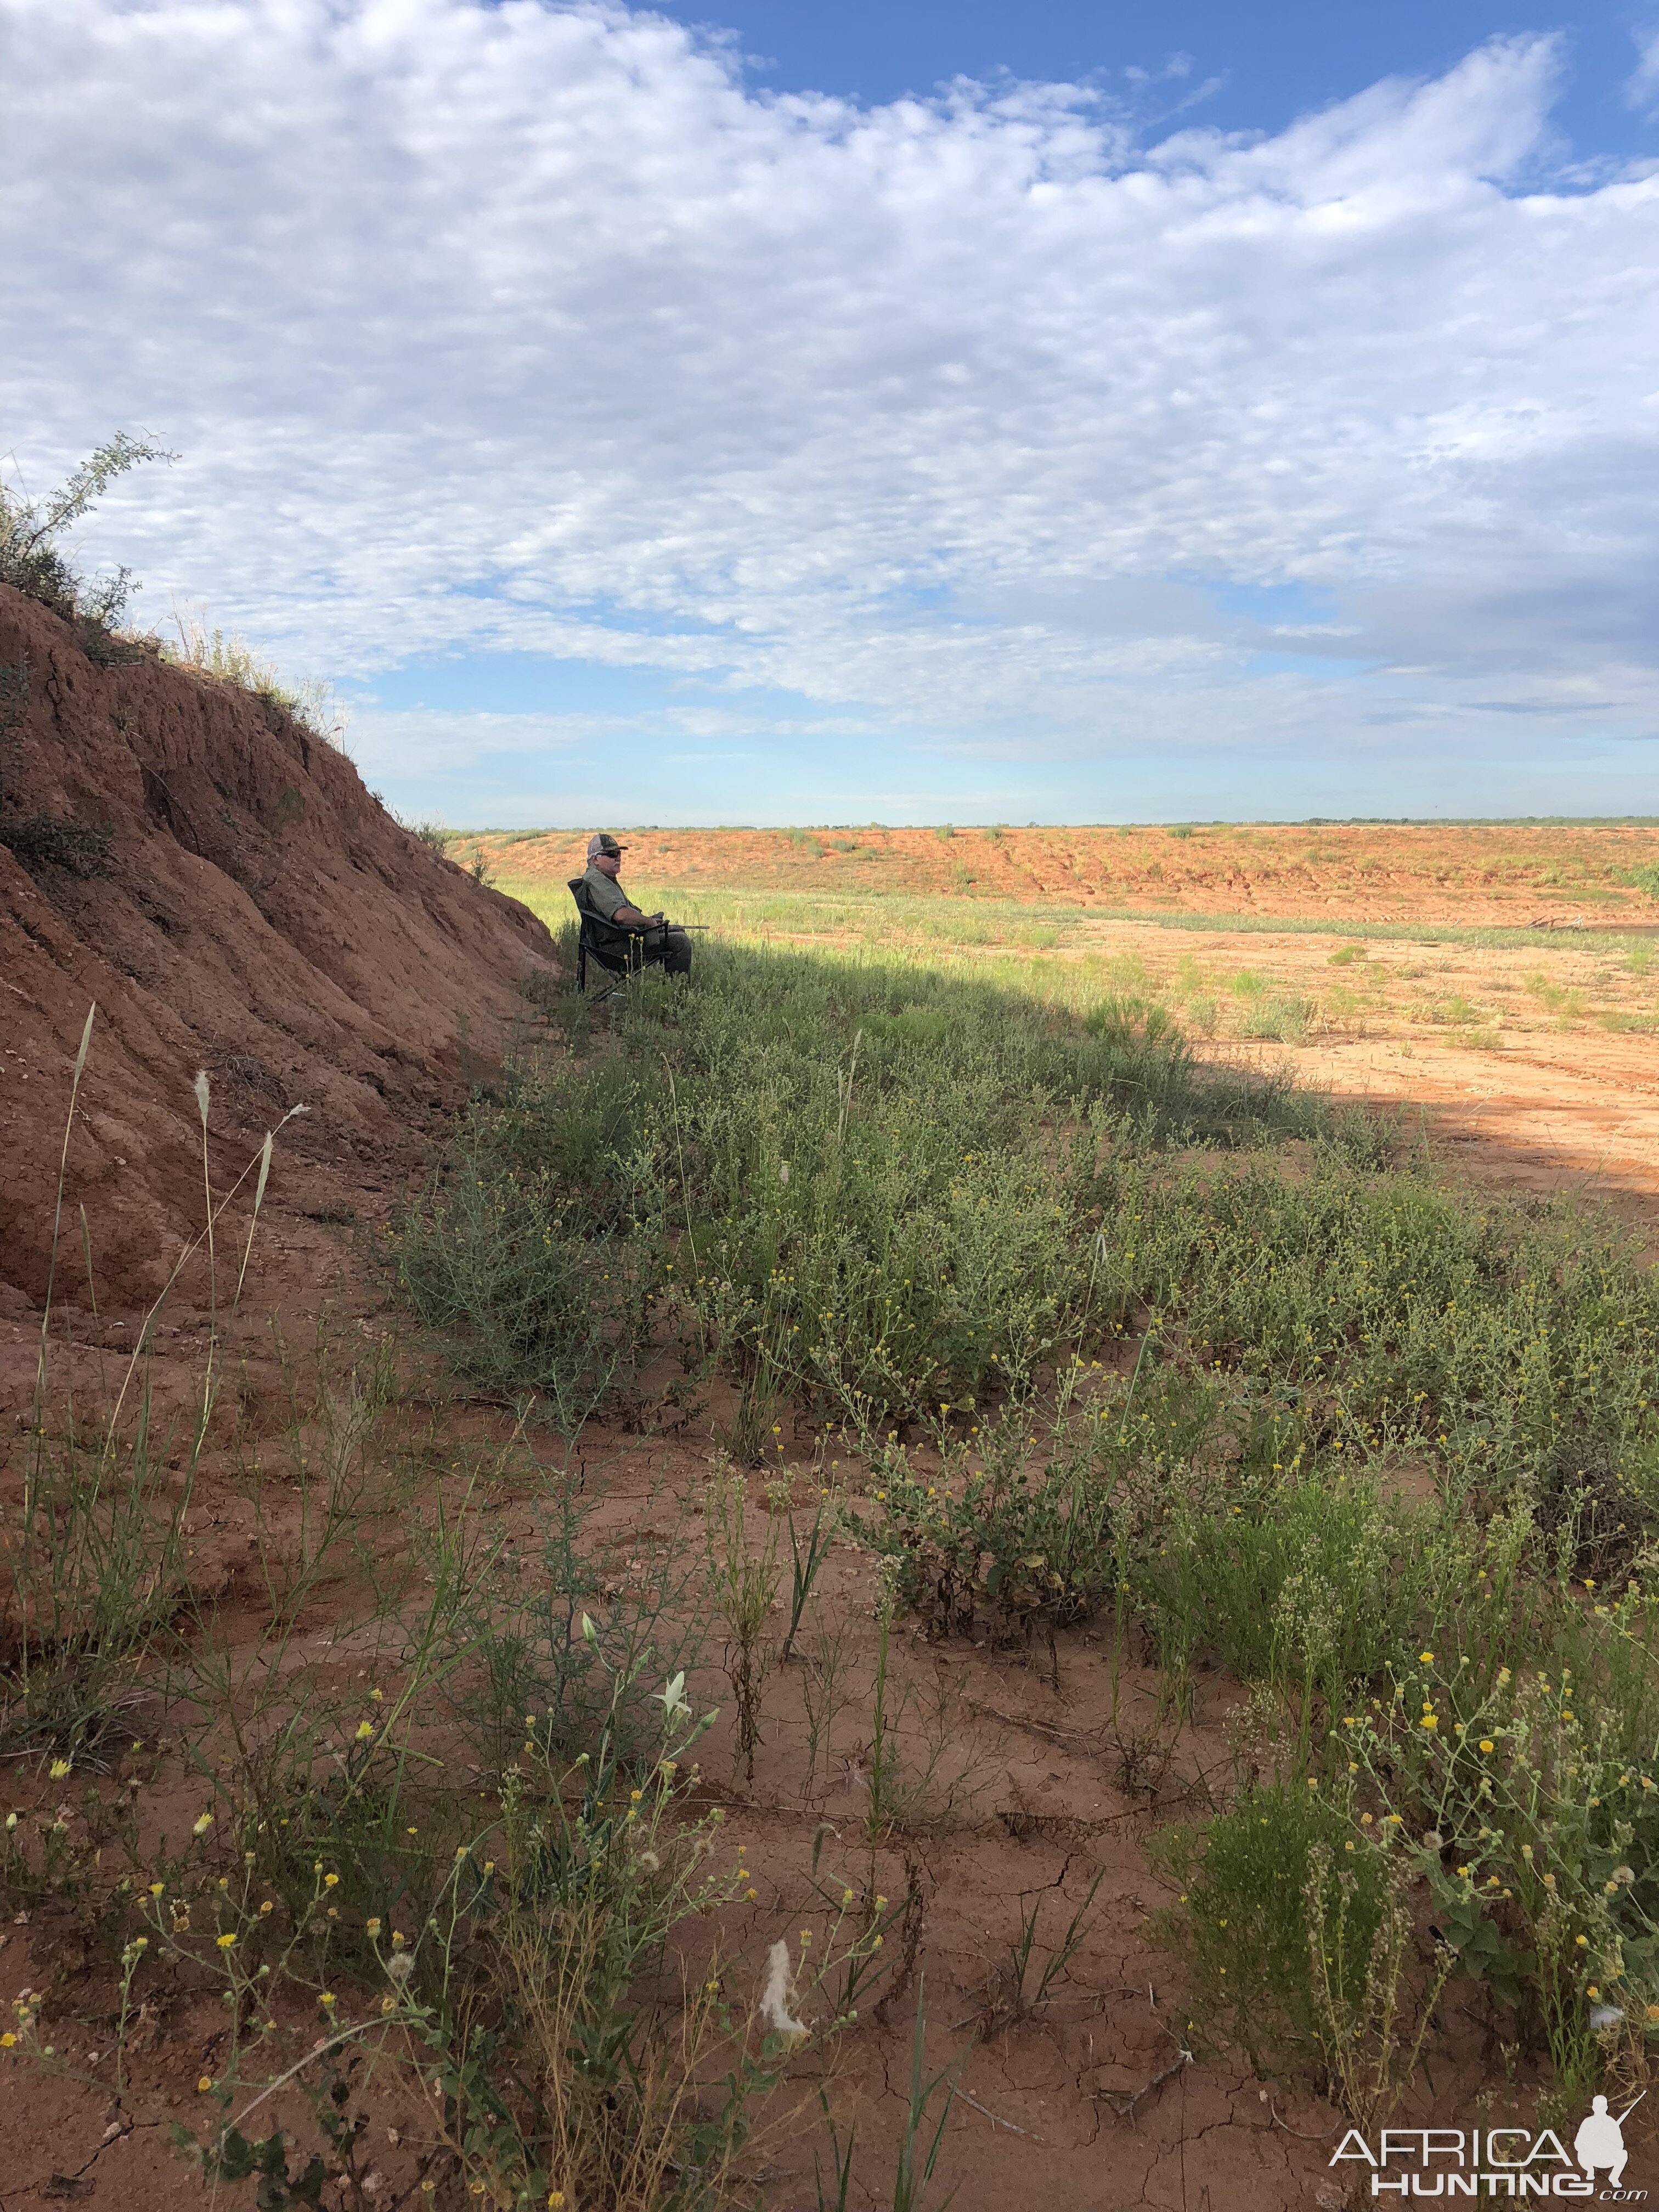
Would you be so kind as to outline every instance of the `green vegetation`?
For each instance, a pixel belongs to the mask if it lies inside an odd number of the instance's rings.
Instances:
[[[1167,1021],[1108,1000],[1085,1022],[1006,992],[888,963],[733,952],[715,945],[700,963],[696,990],[634,993],[617,1048],[518,1069],[504,1097],[474,1108],[446,1182],[404,1226],[403,1278],[425,1317],[453,1336],[494,1387],[541,1391],[568,1419],[627,1393],[653,1346],[672,1340],[761,1398],[789,1397],[860,1431],[994,1387],[1022,1389],[1059,1348],[1090,1342],[1103,1328],[1103,1255],[1095,1249],[1109,1161],[1139,1143],[1229,1139],[1273,1123],[1313,1127],[1313,1108],[1197,1075]]]
[[[0,487],[0,582],[13,586],[78,627],[85,649],[95,659],[107,659],[132,587],[131,572],[124,568],[94,583],[80,575],[57,541],[86,515],[112,482],[143,461],[177,459],[154,441],[118,434],[79,465],[62,487],[43,499],[30,500]]]
[[[1182,1895],[1167,1923],[1201,2029],[1322,2081],[1358,2113],[1385,2114],[1407,2086],[1443,1974],[1473,1976],[1501,2034],[1545,2058],[1564,2098],[1628,2063],[1659,2020],[1659,1816],[1648,1817],[1659,1705],[1645,1579],[1659,1545],[1659,1287],[1613,1227],[1561,1204],[1464,1191],[1373,1121],[1197,1071],[1165,1021],[1117,1000],[1088,1014],[892,961],[741,952],[713,945],[690,991],[647,979],[600,1036],[571,1009],[570,1043],[475,1106],[449,1172],[405,1224],[401,1259],[410,1291],[480,1376],[544,1395],[561,1427],[578,1407],[626,1403],[645,1357],[671,1348],[691,1384],[736,1383],[755,1458],[786,1406],[859,1447],[864,1497],[852,1523],[934,1636],[990,1635],[1058,1672],[1057,1635],[1091,1619],[1155,1653],[1177,1731],[1204,1664],[1249,1686],[1267,1750],[1242,1765],[1237,1796],[1165,1850]],[[1571,1688],[1548,1723],[1509,1693],[1523,1674]],[[1419,1938],[1419,1899],[1435,1904],[1440,1951]],[[1611,1989],[1615,2021],[1589,2022]]]
[[[774,1941],[763,1974],[728,1936],[732,1909],[756,1900],[745,1845],[728,1844],[691,1753],[717,1717],[690,1701],[702,1645],[683,1530],[619,1589],[599,1571],[580,1480],[566,1456],[538,1464],[519,1426],[497,1448],[465,1450],[404,1398],[394,1350],[379,1346],[342,1372],[325,1332],[312,1363],[282,1358],[286,1420],[263,1431],[242,1389],[223,1390],[226,1356],[275,1151],[272,1133],[212,1207],[151,1310],[97,1424],[52,1420],[51,1302],[18,1489],[5,1492],[0,1618],[0,1747],[15,1795],[0,1829],[0,1890],[9,1911],[82,1962],[67,1991],[39,1978],[13,2005],[0,2063],[94,2081],[162,2127],[212,2192],[252,2182],[264,2207],[372,2203],[369,2121],[416,2115],[419,2170],[449,2201],[656,2212],[753,2202],[751,2141],[793,2059],[820,2079],[890,1966],[882,1942],[916,1897],[879,1894],[874,1850],[843,1871],[820,1860],[784,1923],[805,1927],[798,1957]],[[205,1260],[218,1285],[195,1401],[168,1427],[150,1401],[149,1336],[180,1268]],[[135,2057],[166,2008],[222,2001],[222,2026],[191,2058],[198,2118],[135,2081]],[[193,1566],[192,1519],[209,1455],[228,1468],[227,1502],[247,1526],[244,1601],[230,1611]],[[505,1490],[535,1500],[535,1571],[487,1512]],[[726,1488],[736,1605],[771,1589],[742,1559],[741,1479]],[[94,2023],[100,2051],[79,2069],[64,2043]],[[196,1078],[205,1189],[213,1102]],[[752,1637],[739,1695],[757,1694],[765,1670]],[[89,1014],[72,1079],[71,1117],[93,1040]],[[809,1595],[816,1528],[797,1577]],[[295,2099],[309,2117],[291,2148]]]
[[[1194,1725],[1226,1707],[1226,1755],[1194,1763],[1181,1821],[1152,1843],[1191,2048],[1230,2048],[1322,2090],[1362,2126],[1384,2123],[1441,2045],[1441,1988],[1541,2080],[1548,2112],[1646,2076],[1659,2022],[1659,1685],[1649,1585],[1659,1550],[1659,1284],[1616,1226],[1565,1202],[1469,1190],[1386,1123],[1194,1059],[1133,957],[1047,994],[860,946],[834,956],[713,942],[687,985],[648,972],[602,1006],[560,995],[459,1123],[447,1158],[388,1240],[403,1291],[471,1386],[512,1417],[486,1447],[406,1401],[392,1352],[289,1367],[286,1431],[255,1434],[213,1348],[185,1434],[115,1412],[94,1434],[34,1419],[19,1510],[8,1509],[2,1751],[40,1781],[0,1850],[7,1902],[67,1921],[108,1976],[107,2048],[153,1995],[231,1994],[185,2151],[220,2185],[254,2180],[276,2206],[358,2185],[361,2126],[397,2096],[430,2115],[430,2172],[495,2209],[551,2202],[659,2212],[752,2200],[761,2130],[854,2035],[872,1995],[921,1999],[927,1899],[919,1840],[963,1827],[996,1778],[944,1660],[987,1644],[1062,1683],[1085,1634],[1110,1656],[1112,1770],[1127,1802],[1152,1802]],[[713,1459],[614,1556],[582,1456],[597,1416],[643,1431],[696,1419]],[[1064,1908],[1030,1901],[966,2017],[989,2036],[1044,2018],[1088,1971],[1089,1879]],[[234,1613],[194,1586],[188,1513],[210,1438],[246,1509],[251,1595]],[[775,1880],[758,1956],[749,1849],[722,1838],[724,1801],[786,1814],[811,1839],[811,1871]],[[928,2069],[921,2017],[896,2198],[930,2180],[953,2077]],[[214,1202],[217,1251],[240,1284],[271,1152]],[[859,1547],[872,1601],[814,1597],[830,1542]],[[274,2081],[296,2081],[313,2118],[297,2149],[264,2105]],[[46,2000],[27,1999],[11,2048],[57,2065]],[[1249,1012],[1275,1000],[1248,969],[1213,986]],[[824,2091],[837,2202],[851,2154]],[[805,1723],[799,1756],[775,1748],[796,1697]],[[309,1633],[321,1610],[347,1668]],[[1132,1714],[1128,1671],[1157,1688]]]

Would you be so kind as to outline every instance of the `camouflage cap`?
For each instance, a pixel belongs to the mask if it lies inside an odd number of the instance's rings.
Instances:
[[[618,857],[626,849],[609,832],[596,832],[588,839],[587,857],[591,860],[600,856]]]

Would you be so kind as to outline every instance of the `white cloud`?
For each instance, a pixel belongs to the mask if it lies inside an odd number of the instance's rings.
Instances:
[[[948,769],[951,747],[1105,776],[1121,757],[1244,757],[1288,789],[1307,763],[1362,782],[1417,757],[1493,793],[1484,699],[1528,705],[1528,760],[1659,726],[1653,619],[1659,177],[1566,191],[1536,178],[1557,60],[1548,39],[1497,40],[1433,83],[1391,82],[1251,143],[1195,129],[1139,150],[1123,114],[1079,88],[1015,86],[863,112],[833,100],[749,96],[725,48],[620,6],[463,0],[0,0],[0,72],[10,94],[0,185],[2,441],[38,483],[115,426],[150,428],[187,457],[114,495],[88,546],[144,573],[152,619],[176,589],[304,666],[360,676],[442,652],[532,653],[669,672],[786,764],[831,737],[811,719],[769,741],[742,691],[788,694]],[[1292,586],[1319,611],[1239,612],[1231,592]],[[502,748],[451,715],[458,759]],[[1321,678],[1333,653],[1382,672]]]

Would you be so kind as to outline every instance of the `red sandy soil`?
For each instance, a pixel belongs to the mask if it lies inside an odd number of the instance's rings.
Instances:
[[[1659,905],[1623,877],[1659,861],[1659,826],[1436,823],[1395,825],[1204,825],[1182,836],[1164,827],[1002,829],[994,839],[981,830],[887,829],[624,830],[628,876],[659,885],[950,895],[1075,906],[1285,917],[1336,915],[1356,921],[1413,921],[1465,927],[1619,926],[1659,922]],[[468,836],[504,875],[565,878],[581,871],[586,837],[574,832]]]
[[[242,1308],[223,1336],[237,1372],[238,1449],[216,1433],[190,1504],[192,1571],[232,1645],[252,1646],[261,1607],[249,1557],[258,1511],[276,1543],[297,1504],[246,1465],[282,1448],[295,1358],[276,1341],[327,1331],[335,1373],[406,1329],[369,1242],[402,1188],[428,1164],[468,1066],[500,1051],[551,957],[541,925],[417,845],[371,799],[347,760],[256,700],[148,659],[95,668],[52,617],[0,591],[0,661],[28,661],[32,697],[10,775],[27,804],[112,825],[112,873],[91,881],[21,868],[0,848],[0,1492],[14,1499],[35,1355],[70,1073],[88,1002],[100,1010],[69,1157],[63,1301],[52,1340],[52,1392],[97,1404],[182,1242],[199,1225],[202,1167],[191,1078],[205,1066],[213,1087],[208,1172],[222,1193],[289,1107],[313,1109],[283,1129]],[[915,1966],[926,1978],[930,2069],[960,2054],[962,2089],[932,2200],[1003,2212],[1063,2203],[1084,2212],[1264,2212],[1339,2203],[1328,2166],[1338,2116],[1224,2062],[1176,2064],[1188,2031],[1150,1917],[1164,1900],[1143,1848],[1152,1825],[1203,1809],[1205,1776],[1226,1772],[1234,1682],[1200,1674],[1194,1717],[1166,1759],[1158,1747],[1155,1676],[1082,1630],[1060,1638],[1056,1683],[1018,1654],[904,1637],[899,1665],[923,1706],[951,1713],[953,1756],[979,1786],[951,1818],[867,1861],[857,1840],[872,1644],[870,1555],[838,1542],[819,1586],[823,1620],[847,1624],[852,1683],[828,1775],[806,1786],[799,1659],[774,1673],[753,1787],[737,1776],[726,1721],[705,1746],[704,1766],[760,1894],[726,1929],[733,1978],[759,1975],[767,1945],[808,1923],[814,1835],[896,1898],[914,1881],[922,1917]],[[192,2084],[222,2043],[222,2009],[182,1989],[163,1997],[133,2054],[125,2096],[112,2089],[109,1975],[49,1906],[0,1930],[3,1994],[40,1990],[64,2074],[0,2073],[0,2209],[82,2200],[106,2212],[171,2212],[196,2200],[167,2123],[204,2118]],[[590,1429],[580,1447],[596,1553],[618,1582],[678,1532],[732,1407],[720,1390],[702,1407],[647,1407],[629,1431]],[[368,1516],[367,1541],[389,1577],[408,1564],[408,1508],[458,1484],[457,1465],[500,1449],[511,1424],[448,1381],[434,1348],[406,1339],[395,1423],[414,1492],[387,1491]],[[860,2130],[854,2204],[890,2202],[915,1982],[849,2038],[836,2098]],[[1042,2019],[980,2036],[994,1972],[1033,1902],[1052,1941],[1101,1871],[1097,1909],[1058,1998]],[[189,1402],[206,1346],[204,1270],[192,1262],[156,1331],[153,1383],[161,1415]],[[945,888],[958,853],[1047,898],[1061,881],[1031,833],[1009,832],[1009,849],[898,832],[921,887]],[[1459,1997],[1436,2053],[1436,2112],[1464,2115],[1502,2074]],[[375,2212],[419,2203],[420,2136],[400,2106],[374,2114]],[[547,1477],[517,1460],[484,1492],[480,1529],[528,1547],[545,1507]],[[802,2130],[768,2146],[768,2212],[813,2212],[812,2136]],[[331,1592],[302,1624],[318,1677],[362,1674]],[[809,1437],[784,1435],[780,1470],[804,1504],[819,1471],[859,1487],[856,1468],[818,1469]],[[150,1750],[132,1770],[175,1830],[190,1788]],[[635,874],[669,880],[710,850],[701,835],[632,855]],[[24,1807],[51,1802],[46,1778],[15,1766],[7,1790]],[[715,1641],[696,1686],[702,1703],[726,1702]],[[1069,854],[1120,853],[1113,832],[1065,833]],[[1092,857],[1062,880],[1106,902],[1106,875]],[[82,1285],[81,1206],[92,1233],[98,1317]],[[799,880],[803,860],[777,840],[778,879]],[[547,865],[574,873],[581,846],[564,840]],[[866,861],[814,861],[828,882]],[[467,2202],[446,2181],[437,2212]],[[283,2032],[313,2033],[295,2007]]]
[[[121,1310],[152,1297],[203,1214],[203,1161],[191,1085],[199,1068],[211,1082],[210,1172],[222,1188],[290,1108],[308,1109],[283,1131],[266,1205],[297,1239],[320,1210],[364,1209],[420,1160],[463,1089],[464,1062],[527,1008],[520,986],[553,967],[548,933],[522,906],[482,889],[404,832],[368,792],[349,759],[260,697],[140,654],[125,665],[94,666],[59,620],[8,587],[0,587],[0,662],[27,668],[28,704],[4,770],[16,813],[52,812],[113,830],[108,874],[84,880],[51,866],[32,874],[0,843],[0,1275],[14,1319],[44,1293],[64,1114],[64,1068],[72,1063],[89,1006],[98,1007],[65,1186],[65,1221],[89,1218],[99,1303]],[[85,1302],[84,1262],[60,1271],[59,1297]]]

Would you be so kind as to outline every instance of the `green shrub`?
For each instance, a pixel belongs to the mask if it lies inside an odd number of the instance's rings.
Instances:
[[[1133,1602],[1154,1635],[1166,1666],[1184,1669],[1195,1650],[1206,1651],[1243,1681],[1268,1683],[1288,1693],[1310,1685],[1329,1703],[1340,1701],[1350,1685],[1376,1680],[1401,1642],[1431,1621],[1473,1574],[1481,1542],[1473,1528],[1382,1498],[1367,1481],[1303,1471],[1299,1425],[1292,1417],[1278,1426],[1276,1448],[1285,1457],[1266,1479],[1241,1472],[1206,1499],[1183,1496],[1178,1485],[1159,1483],[1162,1498],[1143,1521],[1129,1573]]]
[[[1639,2039],[1659,2021],[1659,1778],[1652,1754],[1659,1735],[1659,1691],[1651,1659],[1655,1605],[1639,1593],[1606,1606],[1563,1607],[1550,1640],[1498,1666],[1492,1653],[1428,1650],[1395,1668],[1382,1693],[1342,1719],[1341,1740],[1374,1790],[1382,1820],[1410,1840],[1437,1920],[1465,1970],[1544,2037],[1561,2087],[1584,2092],[1599,2069],[1589,2008],[1600,2002],[1615,2009]]]
[[[1326,1906],[1331,1917],[1345,1911],[1345,1942],[1360,1960],[1367,1957],[1388,1903],[1388,1868],[1381,1848],[1362,1844],[1345,1802],[1294,1778],[1247,1790],[1231,1808],[1200,1826],[1170,1827],[1156,1832],[1150,1845],[1154,1864],[1180,1896],[1159,1917],[1160,1932],[1183,1970],[1189,2032],[1209,2051],[1241,2047],[1259,2071],[1305,2069],[1322,2048],[1309,1966],[1307,1887],[1312,1852],[1322,1846],[1329,1855]],[[1339,1890],[1338,1867],[1354,1884],[1346,1901]]]
[[[176,459],[153,441],[118,434],[82,462],[58,491],[41,500],[27,501],[0,487],[0,582],[11,585],[82,629],[88,647],[108,638],[118,623],[131,589],[131,573],[125,568],[95,584],[82,578],[54,541],[88,514],[111,483],[143,461]]]
[[[535,1394],[563,1433],[574,1434],[591,1413],[627,1385],[650,1333],[651,1307],[660,1271],[659,1243],[648,1227],[595,1240],[590,1209],[567,1196],[553,1175],[503,1178],[492,1171],[487,1155],[474,1150],[403,1218],[395,1239],[399,1279],[425,1321],[447,1334],[461,1362],[484,1384],[509,1394]]]
[[[1305,1038],[1314,1014],[1313,1001],[1304,997],[1286,994],[1270,993],[1250,1000],[1241,1017],[1238,1034],[1248,1038],[1268,1039],[1288,1043],[1301,1043]]]
[[[927,1618],[937,1633],[975,1633],[982,1610],[1002,1640],[1025,1640],[1040,1628],[1051,1632],[1088,1618],[1112,1589],[1115,1566],[1111,1498],[1115,1486],[1110,1444],[1098,1423],[1085,1419],[1054,1437],[1055,1454],[1035,1474],[1025,1468],[1029,1410],[1015,1406],[986,1438],[981,1464],[929,1484],[913,1473],[904,1449],[890,1443],[875,1462],[873,1497],[883,1514],[871,1524],[876,1542],[898,1563],[898,1595]]]

